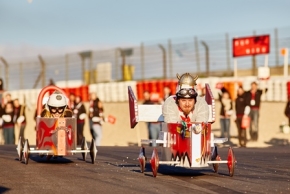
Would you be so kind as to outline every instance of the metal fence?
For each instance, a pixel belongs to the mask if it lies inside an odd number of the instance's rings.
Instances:
[[[172,78],[175,78],[176,73],[190,72],[198,75],[202,77],[210,76],[213,72],[222,71],[227,75],[233,75],[232,38],[255,35],[269,34],[271,39],[270,46],[270,53],[268,56],[268,63],[270,67],[275,66],[281,66],[283,62],[279,52],[282,47],[290,48],[290,27],[284,27],[284,28],[225,33],[217,34],[200,35],[196,36],[156,41],[150,41],[142,43],[139,46],[127,48],[119,48],[104,50],[81,51],[78,53],[71,53],[61,56],[37,56],[16,61],[6,61],[4,56],[1,57],[0,74],[4,81],[4,89],[9,90],[40,88],[48,84],[51,78],[55,81],[82,80],[88,84],[97,83],[96,77],[104,73],[95,71],[97,64],[107,62],[112,63],[111,77],[111,81],[118,81],[126,79],[140,80]],[[238,68],[243,69],[256,68],[265,64],[265,56],[261,55],[254,57],[244,57],[238,58]]]

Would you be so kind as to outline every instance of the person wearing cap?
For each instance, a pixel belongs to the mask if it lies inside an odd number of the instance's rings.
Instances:
[[[54,93],[50,95],[47,102],[45,107],[42,111],[41,113],[41,117],[52,118],[68,117],[72,117],[73,116],[72,111],[68,109],[68,105],[66,96],[57,91],[54,92]]]
[[[208,105],[204,98],[199,96],[198,95],[195,89],[196,83],[198,76],[193,77],[190,73],[185,73],[180,76],[177,73],[178,83],[177,90],[176,94],[171,96],[166,99],[163,105],[162,111],[164,118],[165,123],[171,123],[184,122],[188,123],[193,122],[207,122],[209,117],[209,110]]]

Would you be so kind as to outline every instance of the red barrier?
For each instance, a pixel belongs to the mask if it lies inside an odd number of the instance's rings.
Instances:
[[[81,87],[75,88],[75,95],[78,96],[82,96],[82,91],[81,93],[82,85]]]
[[[143,100],[143,95],[144,91],[143,86],[143,82],[139,82],[136,84],[137,92],[137,97],[139,100]]]
[[[177,80],[157,80],[155,81],[143,81],[137,82],[136,86],[137,90],[137,96],[138,100],[144,100],[143,95],[144,91],[148,91],[152,94],[158,94],[160,98],[163,98],[164,94],[164,87],[167,86],[171,89],[171,93],[174,94],[176,93]]]
[[[62,89],[68,97],[71,94],[73,94],[77,96],[80,96],[81,97],[83,102],[85,102],[89,100],[89,89],[88,85],[84,85],[79,87],[73,88],[62,88]]]
[[[68,90],[69,94],[67,95],[73,94],[76,95],[76,88],[68,88]]]
[[[159,95],[162,99],[164,95],[164,81],[162,80],[158,80],[156,83],[157,90],[159,94]]]
[[[149,81],[148,84],[149,92],[152,93],[157,93],[158,92],[157,89],[156,85],[156,81]]]
[[[82,87],[81,85],[79,92],[80,90],[80,94],[83,102],[89,101],[89,89],[88,85],[83,85]]]
[[[144,91],[149,91],[150,92],[149,82],[147,81],[143,81],[143,92],[146,92]],[[143,94],[142,92],[142,97],[143,95]]]
[[[170,83],[170,87],[172,94],[175,94],[176,93],[177,83],[179,83],[175,80],[170,80],[169,83]]]
[[[289,100],[290,98],[290,81],[288,81],[287,84],[287,96]]]

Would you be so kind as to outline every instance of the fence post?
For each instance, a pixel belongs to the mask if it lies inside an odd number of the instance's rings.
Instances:
[[[200,62],[199,53],[198,42],[198,38],[196,37],[194,37],[195,51],[196,58],[197,70],[197,74],[201,73],[200,72]]]
[[[85,82],[85,60],[86,58],[90,58],[90,67],[91,65],[91,60],[92,62],[91,54],[92,56],[92,51],[87,51],[79,53],[80,56],[82,60],[82,76],[84,84]],[[92,72],[89,72],[88,76],[89,75],[88,81],[90,84],[91,79],[90,81],[91,78],[89,77],[91,77],[90,74]]]
[[[170,78],[174,77],[173,76],[172,67],[173,69],[172,65],[173,67],[172,60],[172,46],[171,39],[169,39],[168,42],[168,54],[169,66]]]
[[[20,62],[19,67],[19,72],[20,84],[20,88],[21,90],[24,89],[23,84],[24,83],[23,76],[23,69],[22,62]]]
[[[145,77],[144,68],[144,45],[145,44],[141,43],[140,48],[140,55],[141,69],[141,78],[143,81]]]
[[[66,88],[68,87],[68,83],[69,75],[68,77],[69,73],[68,74],[69,68],[68,69],[69,64],[69,57],[67,53],[65,56],[65,67],[66,71],[65,76],[66,84]]]
[[[5,67],[5,78],[6,86],[6,90],[9,90],[9,66],[6,60],[2,57],[0,58],[3,63]]]
[[[44,65],[46,65],[44,60],[43,59],[41,55],[38,56],[38,57],[40,61],[42,69],[41,73],[42,77],[42,87],[45,87],[46,85],[46,66]]]
[[[206,61],[206,74],[208,78],[210,76],[209,67],[209,48],[207,44],[203,41],[201,41],[202,44],[205,48],[206,54],[205,52],[206,57],[205,55]]]
[[[166,59],[166,51],[164,47],[160,44],[158,45],[161,50],[162,50],[163,56],[163,78],[166,79],[167,79],[167,74]]]
[[[278,30],[276,27],[274,31],[275,37],[275,48],[276,52],[275,53],[276,57],[275,55],[276,59],[276,66],[279,66],[279,45],[278,34]]]
[[[226,52],[227,66],[227,70],[229,73],[231,69],[230,56],[230,51],[229,44],[230,46],[229,40],[229,36],[227,32],[226,35]]]

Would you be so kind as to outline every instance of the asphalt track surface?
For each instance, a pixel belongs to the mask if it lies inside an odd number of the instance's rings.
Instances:
[[[140,147],[98,147],[98,152],[95,164],[91,164],[90,155],[85,162],[80,154],[54,159],[47,160],[36,155],[31,155],[27,165],[19,161],[15,146],[0,146],[0,193],[83,193],[114,193],[118,194],[123,193],[163,193],[167,194],[172,193],[290,193],[290,146],[280,146],[265,148],[233,148],[237,162],[234,176],[230,178],[226,164],[221,164],[218,173],[214,173],[211,166],[207,168],[192,168],[188,169],[164,165],[160,165],[157,177],[153,178],[150,165],[148,162],[144,174],[140,172],[139,163],[137,159]],[[228,148],[224,147],[218,149],[222,159],[226,159]],[[151,157],[152,148],[148,147],[146,150],[147,157]]]

